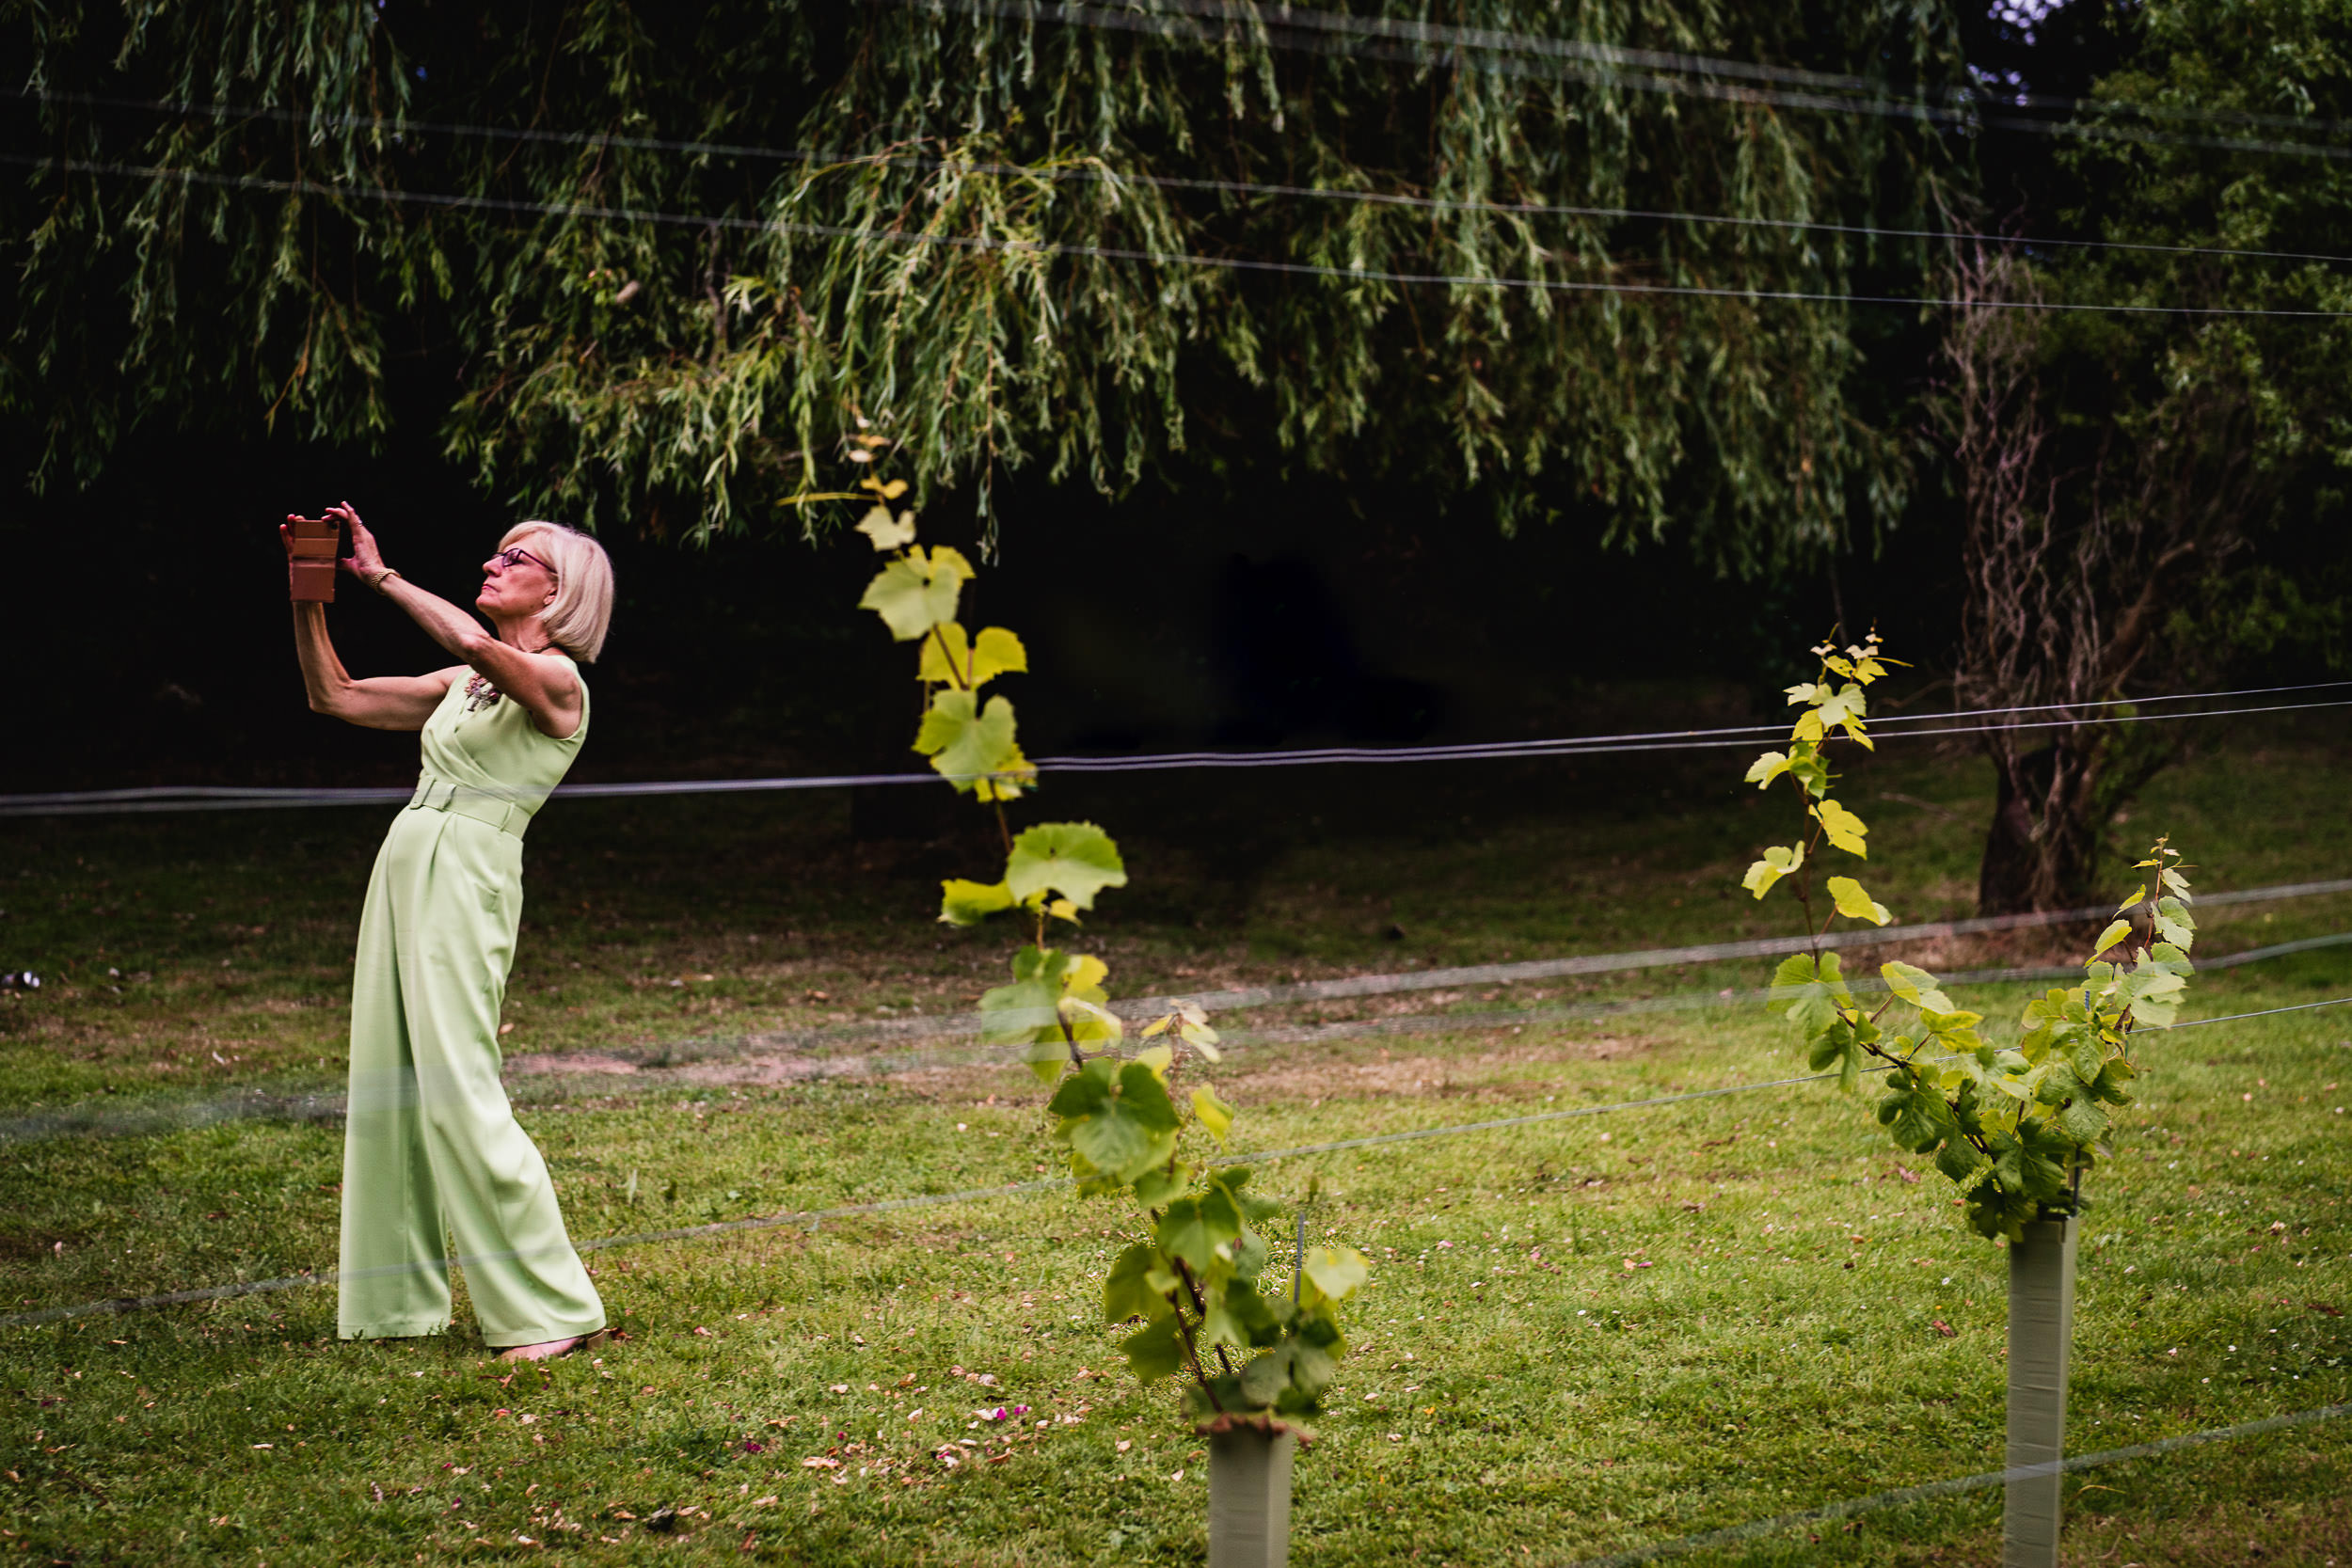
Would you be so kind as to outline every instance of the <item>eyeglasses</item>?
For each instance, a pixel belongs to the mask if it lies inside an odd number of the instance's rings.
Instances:
[[[497,553],[493,558],[506,567],[511,568],[526,562],[539,566],[552,578],[559,576],[552,565],[521,547],[510,547]]]

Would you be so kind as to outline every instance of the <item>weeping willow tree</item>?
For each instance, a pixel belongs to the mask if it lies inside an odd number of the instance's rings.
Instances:
[[[991,483],[1022,469],[1117,495],[1151,473],[1303,473],[1489,497],[1504,525],[1577,506],[1626,541],[1677,534],[1718,568],[1746,570],[1867,532],[1899,505],[1905,469],[1876,397],[1856,392],[1876,307],[1839,296],[1915,293],[1930,258],[1919,242],[1859,236],[1851,227],[1933,228],[1950,194],[1940,101],[1958,65],[1943,9],[1923,0],[1813,0],[1770,8],[1573,0],[1465,0],[1438,30],[1368,4],[1351,19],[1190,0],[1059,6],[974,0],[834,7],[688,4],[176,6],[67,0],[7,13],[10,56],[31,61],[4,226],[14,311],[0,399],[39,433],[36,483],[89,478],[140,424],[371,441],[421,404],[481,483],[538,511],[683,531],[811,527],[807,499],[835,488],[850,435],[886,435],[920,490],[973,497],[992,535]],[[1731,72],[1669,52],[1761,64]]]

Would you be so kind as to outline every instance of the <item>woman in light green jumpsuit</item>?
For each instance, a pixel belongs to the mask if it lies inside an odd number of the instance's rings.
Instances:
[[[334,655],[320,603],[295,604],[295,640],[312,708],[365,726],[421,731],[423,768],[415,796],[394,820],[376,860],[363,908],[355,971],[342,1230],[339,1329],[345,1339],[437,1334],[452,1321],[444,1228],[453,1235],[484,1338],[512,1359],[535,1359],[574,1350],[605,1328],[605,1310],[568,1237],[543,1158],[515,1119],[501,1082],[500,1017],[519,921],[521,835],[586,738],[590,701],[576,660],[599,652],[612,599],[610,563],[593,539],[556,525],[528,522],[510,531],[488,562],[476,606],[498,628],[493,637],[456,606],[417,588],[384,564],[373,537],[348,505],[327,509],[352,530],[352,555],[342,565],[397,604],[463,663],[420,677],[350,678]]]

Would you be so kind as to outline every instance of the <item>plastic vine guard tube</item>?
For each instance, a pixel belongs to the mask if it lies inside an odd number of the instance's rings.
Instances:
[[[2003,1568],[2058,1568],[2069,1356],[2074,1313],[2078,1216],[2062,1219],[2044,1219],[2025,1227],[2023,1241],[2010,1246],[2007,1467],[2012,1473],[2005,1488]]]
[[[1227,1417],[1204,1428],[1210,1443],[1210,1531],[1209,1568],[1287,1568],[1293,1464],[1299,1434],[1279,1420]]]

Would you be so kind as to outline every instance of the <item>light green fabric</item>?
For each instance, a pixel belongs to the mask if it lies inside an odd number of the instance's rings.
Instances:
[[[359,930],[355,973],[342,1230],[339,1326],[343,1338],[420,1336],[448,1327],[452,1309],[443,1231],[452,1234],[485,1342],[498,1347],[546,1342],[603,1328],[605,1309],[568,1238],[544,1159],[515,1119],[501,1084],[498,1027],[521,911],[521,832],[577,754],[588,730],[586,683],[579,729],[561,742],[540,734],[519,704],[508,699],[469,712],[462,673],[422,731],[423,774],[417,796],[393,822],[374,864]]]

